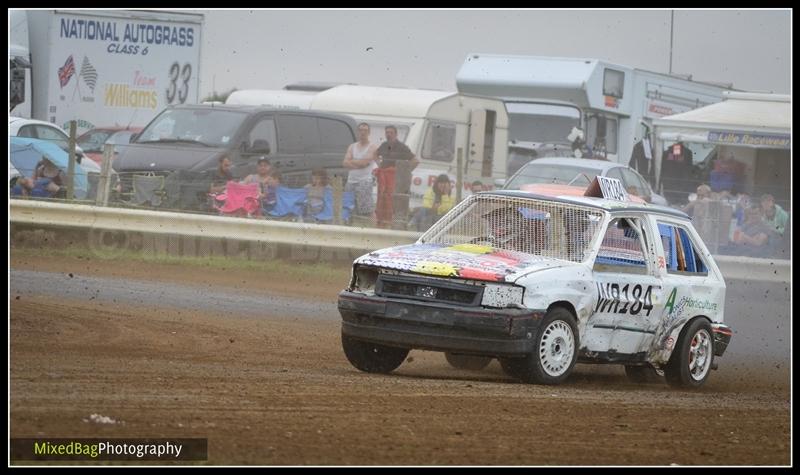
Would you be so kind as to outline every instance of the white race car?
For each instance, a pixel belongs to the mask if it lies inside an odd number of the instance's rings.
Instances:
[[[652,205],[630,197],[610,179],[597,178],[586,192],[567,186],[544,185],[538,190],[485,192],[468,197],[433,226],[413,245],[394,247],[369,253],[355,260],[350,286],[339,294],[343,351],[354,367],[367,372],[389,373],[401,365],[410,349],[443,351],[453,366],[473,369],[483,367],[497,357],[507,374],[525,382],[556,384],[566,380],[577,362],[623,364],[630,379],[641,382],[661,373],[672,386],[696,388],[704,383],[731,339],[732,330],[723,323],[725,284],[719,269],[686,214],[674,209]]]

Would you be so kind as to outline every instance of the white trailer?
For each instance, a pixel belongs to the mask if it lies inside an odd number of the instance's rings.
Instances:
[[[628,164],[634,144],[653,128],[651,120],[722,101],[722,92],[731,87],[694,81],[682,78],[623,66],[596,59],[589,59],[483,54],[469,54],[457,74],[456,81],[458,91],[466,94],[477,94],[498,97],[506,101],[510,122],[510,139],[512,143],[547,144],[569,144],[567,137],[575,125],[585,130],[587,144],[610,160]]]
[[[385,139],[384,130],[387,125],[396,125],[399,137],[421,161],[413,173],[411,189],[411,206],[419,205],[422,196],[439,174],[446,173],[455,181],[457,174],[457,154],[461,151],[463,158],[463,186],[466,191],[474,180],[479,180],[490,189],[496,179],[505,178],[508,135],[508,116],[503,102],[497,99],[443,91],[363,86],[357,85],[340,85],[312,94],[300,91],[272,90],[247,90],[235,91],[228,98],[225,104],[259,105],[327,111],[347,114],[370,125],[373,143],[379,144]]]
[[[169,104],[198,103],[203,15],[160,11],[90,10],[15,10],[11,16],[11,42],[17,45],[18,56],[25,56],[24,49],[29,49],[30,77],[26,79],[25,100],[15,107],[14,115],[52,122],[64,128],[70,120],[77,120],[79,133],[95,127],[114,126],[143,126]]]

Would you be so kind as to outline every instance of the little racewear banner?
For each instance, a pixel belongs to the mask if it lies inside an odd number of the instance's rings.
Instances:
[[[791,140],[789,135],[777,134],[763,134],[712,130],[708,132],[707,142],[731,145],[736,145],[763,148],[768,148],[789,149]]]

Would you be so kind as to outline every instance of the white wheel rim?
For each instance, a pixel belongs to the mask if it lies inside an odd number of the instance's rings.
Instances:
[[[570,366],[573,358],[575,345],[573,332],[571,327],[565,322],[560,319],[549,324],[545,329],[540,340],[539,353],[540,361],[543,369],[548,375],[556,377],[563,375]]]
[[[704,329],[700,329],[693,337],[690,343],[689,352],[689,373],[692,379],[696,381],[702,381],[706,376],[711,367],[712,357],[712,342],[710,334]]]

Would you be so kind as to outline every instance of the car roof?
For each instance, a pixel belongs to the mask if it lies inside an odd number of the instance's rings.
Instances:
[[[17,117],[9,116],[9,125],[13,124],[11,123],[23,122],[27,125],[28,124],[39,124],[54,127],[58,129],[63,131],[62,128],[55,124],[50,122],[32,119]]]
[[[645,203],[626,202],[586,196],[572,196],[568,195],[550,196],[528,192],[515,190],[494,190],[496,191],[480,192],[473,196],[494,196],[524,198],[530,198],[576,205],[594,207],[611,213],[615,213],[623,211],[637,211],[654,214],[658,214],[690,220],[691,218],[685,213],[679,210],[667,207]]]
[[[118,132],[127,131],[134,132],[138,132],[142,130],[142,127],[135,127],[113,126],[99,126],[91,129],[84,133],[88,133],[97,131]]]
[[[604,171],[613,168],[622,167],[626,167],[625,165],[615,162],[593,159],[584,159],[565,157],[543,157],[527,163],[525,166],[529,166],[532,164],[546,165],[547,164],[555,165],[572,166]]]
[[[204,104],[183,104],[181,105],[170,106],[170,108],[178,110],[183,109],[208,110],[219,110],[237,112],[244,112],[250,114],[265,112],[274,112],[283,114],[302,115],[317,117],[324,117],[348,121],[355,125],[355,120],[349,115],[326,112],[322,112],[314,110],[300,110],[259,106],[250,105]]]

